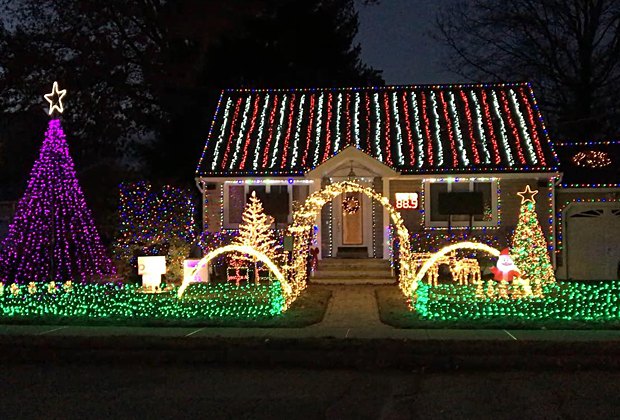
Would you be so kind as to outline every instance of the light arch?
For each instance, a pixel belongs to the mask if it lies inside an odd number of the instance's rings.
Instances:
[[[435,263],[441,257],[449,253],[459,249],[470,249],[483,251],[488,253],[495,257],[499,257],[500,251],[488,245],[481,243],[466,241],[446,246],[437,252],[423,264],[419,271],[417,272],[409,290],[405,291],[408,296],[415,292],[418,286],[418,282],[422,280],[427,272]]]
[[[399,260],[400,264],[399,285],[404,293],[411,289],[414,276],[411,264],[410,236],[399,212],[392,206],[387,198],[372,189],[350,181],[344,181],[337,183],[331,184],[307,197],[303,204],[293,215],[293,222],[288,231],[294,237],[293,256],[293,261],[289,269],[289,277],[294,296],[301,292],[306,286],[307,280],[306,265],[313,228],[317,216],[325,204],[331,201],[336,197],[347,192],[359,192],[380,203],[389,214],[396,229],[396,235],[399,240]]]
[[[283,295],[286,308],[292,296],[292,290],[283,273],[278,267],[268,256],[252,247],[243,245],[228,245],[214,250],[210,252],[200,260],[192,272],[191,275],[184,279],[182,284],[178,291],[178,297],[180,298],[190,284],[195,282],[193,280],[197,272],[210,262],[213,259],[223,254],[233,252],[237,252],[249,255],[264,263],[270,269],[282,286]]]

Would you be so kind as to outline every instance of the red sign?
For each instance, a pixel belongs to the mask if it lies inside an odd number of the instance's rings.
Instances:
[[[418,209],[418,193],[395,193],[396,204],[395,207],[397,209]]]

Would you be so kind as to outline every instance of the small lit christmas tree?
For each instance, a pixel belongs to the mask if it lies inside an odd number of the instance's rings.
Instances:
[[[263,253],[271,259],[275,259],[277,255],[277,251],[276,240],[271,226],[273,222],[273,217],[266,215],[261,202],[256,196],[255,190],[253,191],[242,216],[242,222],[239,227],[239,234],[235,239],[233,243],[237,245],[241,245],[250,246]],[[257,260],[253,257],[243,257],[243,259],[253,262],[255,267],[255,281],[258,281],[258,273]]]
[[[537,217],[535,210],[535,202],[534,197],[538,191],[532,191],[528,185],[524,191],[517,194],[522,197],[519,219],[512,241],[511,251],[515,263],[521,272],[522,278],[529,281],[533,285],[547,284],[555,281],[554,273],[547,247],[547,243]]]
[[[54,281],[61,283],[70,280],[81,282],[87,282],[93,278],[114,275],[115,269],[102,244],[78,181],[60,120],[54,117],[49,122],[39,157],[33,166],[25,193],[17,205],[17,209],[8,234],[0,246],[0,281],[27,284],[31,282]],[[52,93],[44,96],[50,103],[50,116],[56,109],[62,113],[62,98],[66,91],[59,91],[55,82]]]

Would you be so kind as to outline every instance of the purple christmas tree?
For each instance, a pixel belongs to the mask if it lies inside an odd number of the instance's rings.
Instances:
[[[20,283],[48,281],[64,282],[68,280],[84,283],[94,278],[110,276],[115,274],[115,269],[102,244],[78,181],[63,130],[59,119],[51,119],[49,123],[39,157],[32,169],[26,191],[18,204],[14,218],[9,228],[9,233],[0,246],[0,281],[8,283],[16,282]]]

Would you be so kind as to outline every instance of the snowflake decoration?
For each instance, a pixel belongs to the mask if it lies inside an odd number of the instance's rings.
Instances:
[[[343,211],[347,214],[351,215],[356,213],[359,211],[360,207],[360,202],[356,197],[352,196],[348,196],[343,199],[342,205]]]

